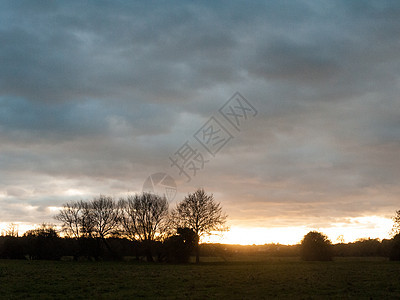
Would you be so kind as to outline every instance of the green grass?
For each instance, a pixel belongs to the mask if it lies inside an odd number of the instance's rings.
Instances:
[[[356,298],[374,299],[389,298],[400,298],[400,263],[377,259],[342,259],[331,262],[304,262],[291,258],[279,258],[262,261],[206,262],[199,265],[176,265],[127,262],[104,262],[22,261],[0,260],[0,299],[108,299],[157,298],[178,299],[242,299],[287,298],[305,299]]]

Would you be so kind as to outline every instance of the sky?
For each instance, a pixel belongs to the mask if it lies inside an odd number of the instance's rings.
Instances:
[[[310,230],[323,231],[334,243],[341,234],[345,241],[368,237],[383,238],[390,236],[391,218],[399,207],[400,149],[400,1],[313,1],[96,1],[1,1],[0,9],[0,227],[13,222],[19,224],[20,230],[43,222],[56,223],[53,217],[64,203],[105,194],[118,198],[134,193],[140,193],[147,178],[156,173],[168,174],[177,188],[175,197],[169,199],[171,209],[189,193],[200,187],[211,193],[227,214],[230,231],[212,241],[232,243],[260,244],[268,242],[297,243]]]

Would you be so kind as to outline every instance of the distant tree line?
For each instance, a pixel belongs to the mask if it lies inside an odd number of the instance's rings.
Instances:
[[[300,254],[303,260],[316,260],[321,261],[332,260],[333,257],[387,257],[391,260],[400,260],[400,234],[396,234],[392,239],[386,239],[382,240],[376,239],[360,239],[354,242],[348,243],[341,243],[333,245],[324,234],[313,231],[307,234],[302,241],[300,249]]]
[[[97,239],[76,238],[60,237],[57,231],[52,226],[42,225],[40,228],[28,231],[21,237],[7,235],[0,237],[0,258],[19,259],[44,259],[57,260],[63,257],[79,260],[106,260],[127,257],[138,260],[145,259],[148,253],[144,244],[138,241],[134,241],[121,237],[110,237],[105,239],[113,251],[111,254],[103,243]],[[268,244],[262,245],[242,245],[206,244],[199,245],[199,256],[210,257],[216,257],[222,260],[228,260],[234,257],[250,257],[254,256],[271,257],[301,257],[305,260],[329,260],[335,257],[386,257],[392,260],[400,260],[400,235],[396,235],[394,238],[381,240],[377,239],[363,239],[350,243],[328,244],[328,250],[331,256],[318,256],[318,246],[313,246],[301,244],[295,245]],[[179,228],[175,234],[170,236],[163,241],[154,241],[151,248],[153,257],[159,261],[174,262],[178,263],[187,262],[190,256],[195,254],[196,239],[193,231],[187,228]],[[306,255],[307,249],[313,249]],[[317,239],[316,244],[320,244]]]
[[[208,195],[203,189],[199,189],[193,193],[188,194],[175,208],[169,211],[168,203],[165,197],[147,193],[129,196],[116,201],[112,197],[101,195],[89,201],[67,202],[54,218],[62,223],[62,229],[59,234],[53,226],[43,224],[40,228],[28,231],[21,237],[10,234],[0,238],[0,258],[55,259],[68,256],[75,260],[82,259],[100,260],[105,259],[119,259],[130,256],[140,259],[144,257],[149,261],[187,262],[192,254],[196,254],[196,261],[199,262],[199,241],[202,236],[217,231],[225,230],[226,215],[222,212],[222,208],[219,203],[215,202],[213,195]]]
[[[235,256],[298,256],[307,261],[328,261],[335,257],[358,257],[362,256],[387,257],[391,260],[400,260],[400,210],[395,213],[392,239],[361,239],[351,243],[332,244],[323,233],[312,231],[305,235],[299,245],[285,245],[273,244],[247,246],[212,244],[198,245],[201,237],[214,231],[225,230],[226,215],[222,211],[220,204],[216,203],[212,195],[208,195],[200,188],[177,204],[176,208],[170,211],[166,199],[152,194],[132,195],[117,201],[107,196],[96,197],[90,201],[67,202],[54,218],[62,222],[62,229],[59,233],[54,226],[44,224],[39,228],[27,231],[20,238],[15,226],[11,225],[0,239],[0,258],[17,259],[40,259],[57,260],[68,257],[75,260],[114,260],[129,257],[140,260],[182,263],[189,261],[190,256],[194,254],[198,263],[200,256],[215,256],[225,260]]]
[[[201,256],[219,257],[222,261],[236,258],[251,257],[300,257],[304,260],[309,261],[327,261],[331,260],[335,257],[385,257],[394,260],[400,260],[399,254],[400,246],[400,235],[395,236],[394,238],[381,240],[377,239],[361,239],[354,242],[348,243],[331,244],[322,233],[314,232],[310,232],[304,237],[302,243],[294,245],[283,245],[274,243],[261,245],[237,245],[215,244],[203,244],[200,248]],[[316,234],[320,234],[325,237],[316,237]]]

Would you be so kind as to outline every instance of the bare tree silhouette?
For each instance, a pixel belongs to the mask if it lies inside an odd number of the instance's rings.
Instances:
[[[163,239],[166,233],[168,212],[168,203],[165,197],[161,197],[150,193],[144,193],[140,195],[128,196],[127,199],[123,199],[119,202],[122,210],[121,221],[125,235],[131,240],[137,240],[144,243],[146,251],[146,256],[148,261],[153,261],[152,251],[151,246],[154,241]]]
[[[94,242],[92,238],[96,238],[97,247],[97,251],[94,252],[96,258],[100,249],[99,238],[114,257],[114,253],[107,241],[107,238],[119,232],[121,212],[120,206],[114,201],[112,197],[101,195],[88,202],[81,201],[77,202],[72,202],[65,204],[58,214],[54,218],[62,222],[62,228],[65,234],[69,237],[79,239],[84,251],[87,252],[89,244],[91,248]]]
[[[18,225],[14,223],[10,223],[4,231],[4,236],[13,237],[18,237],[19,235],[18,229]]]
[[[63,207],[58,214],[54,216],[55,219],[62,222],[62,230],[66,236],[73,238],[77,238],[81,237],[82,233],[82,225],[83,211],[81,202],[71,202],[63,205]]]
[[[392,219],[394,223],[393,222],[392,233],[391,231],[392,236],[394,236],[400,233],[400,210],[397,210],[395,215]]]
[[[222,208],[220,204],[215,202],[213,195],[207,195],[203,189],[199,189],[193,193],[189,193],[177,206],[172,213],[172,221],[175,228],[189,228],[193,230],[196,235],[196,263],[199,263],[199,240],[202,236],[211,234],[216,231],[222,231],[227,230],[226,221],[227,216],[222,212]]]

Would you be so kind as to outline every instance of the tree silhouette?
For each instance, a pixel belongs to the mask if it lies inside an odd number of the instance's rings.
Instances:
[[[112,197],[101,195],[88,202],[80,201],[65,204],[58,214],[54,218],[62,222],[62,227],[64,232],[68,237],[72,237],[79,240],[79,243],[81,252],[88,256],[93,255],[97,260],[101,250],[100,242],[102,241],[110,253],[114,256],[115,255],[106,239],[116,233],[117,233],[120,226],[120,206],[114,201]]]
[[[301,243],[301,248],[300,252],[302,260],[311,261],[327,261],[332,260],[333,255],[331,241],[323,234],[319,232],[314,231],[310,231],[309,233],[305,235]]]
[[[10,223],[4,231],[4,235],[10,237],[17,237],[19,236],[18,229],[18,225],[14,223]]]
[[[392,219],[394,223],[393,224],[392,231],[392,235],[394,236],[400,233],[400,210],[397,210],[395,215]]]
[[[66,236],[73,238],[80,238],[83,234],[83,228],[82,224],[85,223],[82,219],[83,219],[83,201],[79,202],[73,202],[64,204],[63,207],[58,214],[54,216],[55,219],[62,222],[62,230]]]
[[[74,238],[91,238],[102,235],[104,236],[110,233],[111,231],[116,229],[118,218],[118,211],[116,216],[115,211],[110,211],[110,207],[113,210],[117,210],[118,208],[113,201],[111,197],[101,196],[99,198],[95,198],[89,202],[82,201],[66,203],[57,215],[54,216],[55,219],[62,222],[62,230],[66,236]],[[110,218],[111,215],[114,218]]]
[[[400,259],[400,233],[396,235],[395,235],[392,241],[392,244],[389,256],[390,260],[397,261],[399,261]]]
[[[93,199],[89,204],[89,209],[87,218],[84,218],[89,220],[90,226],[93,231],[94,236],[101,239],[109,252],[115,259],[117,256],[112,249],[108,242],[106,238],[114,235],[118,233],[120,222],[120,208],[118,204],[116,204],[112,197],[101,195],[98,197]],[[100,251],[100,245],[99,248]]]
[[[220,204],[215,202],[213,195],[207,195],[203,189],[199,189],[193,193],[190,193],[185,197],[183,201],[179,203],[172,213],[172,220],[176,228],[188,228],[193,230],[196,235],[196,263],[199,263],[199,239],[204,235],[208,235],[215,231],[222,231],[227,229],[225,226],[227,216],[222,211]]]
[[[107,237],[117,232],[120,222],[120,211],[119,207],[112,198],[112,197],[101,195],[98,197],[93,199],[89,204],[91,224],[94,234],[104,240]]]
[[[165,197],[161,197],[157,195],[149,193],[145,193],[138,195],[130,196],[120,201],[120,205],[122,210],[121,221],[125,234],[130,240],[135,241],[137,240],[144,243],[146,255],[148,261],[153,261],[152,250],[151,248],[154,241],[163,239],[166,231],[168,212],[168,203]]]

